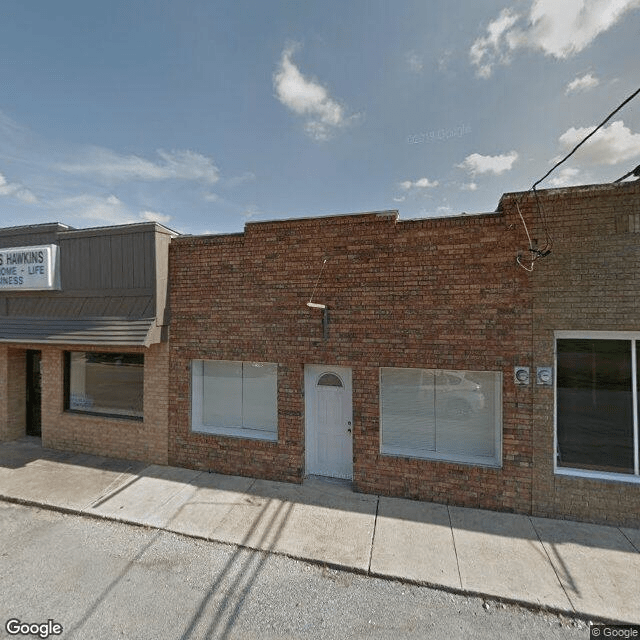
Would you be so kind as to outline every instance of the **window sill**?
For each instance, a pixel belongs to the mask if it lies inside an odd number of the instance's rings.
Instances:
[[[576,469],[565,467],[556,467],[555,471],[555,475],[595,480],[609,481],[614,482],[634,484],[640,484],[640,476],[632,474],[615,473],[598,471],[592,471],[580,469]]]
[[[144,418],[141,416],[129,416],[118,414],[111,414],[77,410],[67,409],[64,412],[65,414],[81,416],[87,416],[99,418],[104,418],[112,420],[120,420],[130,422],[143,422]]]
[[[191,432],[195,434],[215,436],[220,436],[244,439],[278,442],[278,437],[276,433],[271,433],[254,429],[248,429],[236,427],[218,427],[196,426],[191,426]]]
[[[434,453],[430,455],[406,449],[386,448],[381,448],[380,452],[382,456],[391,457],[398,457],[424,460],[432,462],[437,462],[489,468],[494,469],[498,469],[502,468],[502,462],[490,459],[484,459],[482,460],[475,458],[459,456],[449,456],[445,454],[438,454]]]

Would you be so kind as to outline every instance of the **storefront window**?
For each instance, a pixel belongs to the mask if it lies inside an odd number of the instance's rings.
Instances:
[[[195,360],[192,364],[192,430],[206,433],[272,440],[277,440],[277,364],[233,361],[217,361]]]
[[[452,371],[402,368],[381,368],[380,373],[381,422],[381,454],[452,461],[490,466],[500,466],[501,459],[501,372]]]
[[[65,408],[70,411],[140,420],[143,418],[144,354],[87,352],[67,352],[65,371]]]
[[[634,415],[633,392],[635,385],[633,381],[632,340],[598,339],[558,339],[557,344],[557,462],[558,467],[627,474],[634,474],[634,455],[637,445],[634,441],[634,422],[638,421]]]

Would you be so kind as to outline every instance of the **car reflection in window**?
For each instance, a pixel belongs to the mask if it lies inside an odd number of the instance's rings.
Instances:
[[[436,394],[438,401],[438,409],[443,411],[444,415],[453,418],[463,418],[479,412],[485,407],[485,397],[480,384],[467,377],[465,373],[449,372],[438,372],[435,377]]]

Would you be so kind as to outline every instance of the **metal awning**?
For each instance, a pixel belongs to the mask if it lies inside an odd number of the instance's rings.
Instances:
[[[155,318],[136,319],[118,318],[63,318],[17,317],[0,316],[0,343],[68,344],[107,346],[147,346],[162,341],[162,327],[157,325]]]

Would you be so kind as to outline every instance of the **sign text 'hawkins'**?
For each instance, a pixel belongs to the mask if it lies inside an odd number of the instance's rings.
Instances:
[[[59,265],[58,246],[52,244],[27,247],[5,248],[0,250],[0,290],[44,290],[59,289]]]

